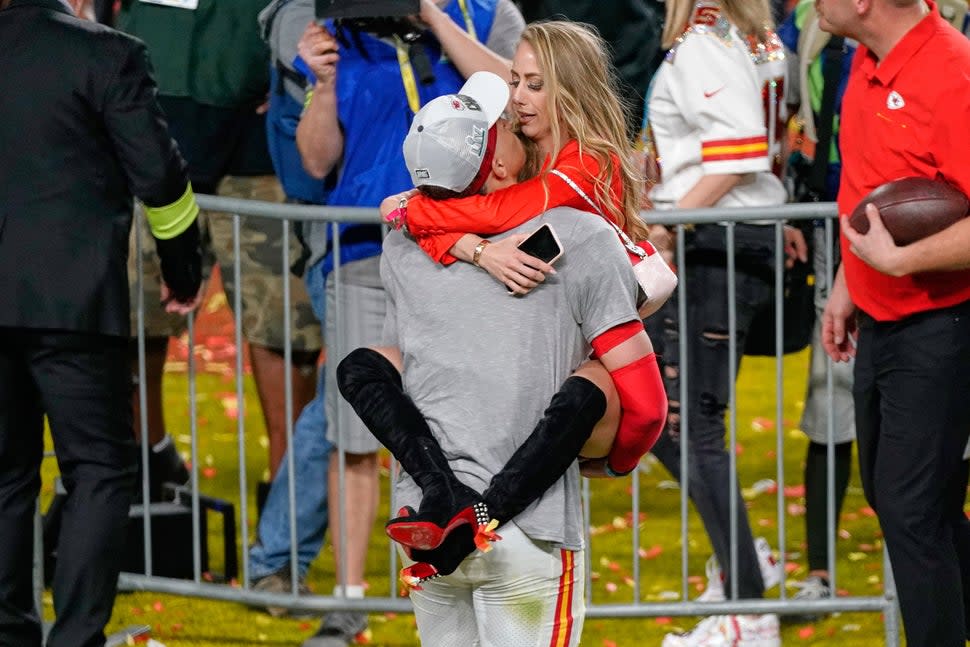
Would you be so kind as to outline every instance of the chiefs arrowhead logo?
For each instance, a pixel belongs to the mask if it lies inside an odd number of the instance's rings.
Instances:
[[[897,110],[902,108],[906,105],[904,99],[899,93],[895,91],[891,91],[887,98],[887,108],[891,110]]]

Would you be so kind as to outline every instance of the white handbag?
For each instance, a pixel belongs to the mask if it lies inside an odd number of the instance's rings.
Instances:
[[[654,314],[670,297],[678,284],[677,276],[650,241],[643,241],[639,244],[633,242],[625,232],[603,213],[588,195],[569,177],[556,168],[549,172],[560,178],[578,193],[616,232],[626,250],[641,259],[633,265],[634,275],[645,296],[644,300],[639,303],[638,314],[642,319]]]

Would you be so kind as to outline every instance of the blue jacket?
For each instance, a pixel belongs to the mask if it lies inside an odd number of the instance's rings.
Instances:
[[[333,182],[322,181],[309,175],[304,169],[300,155],[296,145],[296,131],[303,109],[303,103],[297,100],[283,89],[279,71],[274,64],[270,69],[271,88],[269,104],[266,121],[266,133],[269,151],[275,171],[288,199],[315,204],[326,204]]]

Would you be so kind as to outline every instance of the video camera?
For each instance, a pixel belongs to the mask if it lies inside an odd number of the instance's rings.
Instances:
[[[318,20],[331,19],[391,18],[401,18],[417,14],[420,10],[420,0],[315,0],[315,15]]]
[[[408,57],[420,82],[427,85],[433,83],[435,78],[431,63],[421,41],[423,31],[409,18],[420,13],[420,0],[315,0],[315,15],[318,22],[333,19],[338,26],[346,27],[352,30],[370,33],[380,38],[399,37],[408,47]]]

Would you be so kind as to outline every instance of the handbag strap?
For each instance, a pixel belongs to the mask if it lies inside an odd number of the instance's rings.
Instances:
[[[568,185],[590,205],[594,211],[604,219],[614,230],[618,235],[627,251],[638,256],[642,260],[648,256],[645,251],[634,243],[629,237],[613,220],[609,219],[589,196],[568,176],[557,169],[553,169],[548,172],[555,175],[564,181]]]
[[[823,88],[820,106],[819,120],[816,126],[818,139],[816,144],[815,155],[810,171],[807,183],[809,187],[819,195],[824,194],[833,130],[835,107],[842,69],[844,52],[844,37],[833,36],[825,46],[821,63],[823,67]]]

